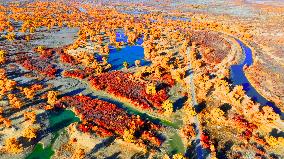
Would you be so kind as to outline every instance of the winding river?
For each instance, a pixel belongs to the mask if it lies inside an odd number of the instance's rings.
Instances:
[[[244,57],[243,61],[240,64],[231,66],[231,78],[230,78],[234,85],[242,85],[248,96],[252,98],[252,100],[253,100],[259,103],[263,106],[267,105],[272,107],[276,113],[281,114],[283,114],[282,113],[279,108],[277,108],[275,104],[269,101],[256,91],[256,90],[251,84],[247,78],[244,72],[243,68],[245,65],[250,66],[253,64],[253,60],[252,53],[251,49],[242,42],[240,40],[236,39],[243,51]]]

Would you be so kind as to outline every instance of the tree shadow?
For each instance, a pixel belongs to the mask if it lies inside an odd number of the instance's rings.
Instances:
[[[193,140],[191,143],[190,147],[188,147],[186,151],[185,156],[190,158],[193,159],[204,159],[208,157],[210,153],[208,150],[202,148],[200,144],[200,140],[199,139],[197,140]]]
[[[185,102],[187,101],[188,97],[186,96],[184,96],[175,101],[173,105],[174,105],[174,111],[176,111],[182,108]]]
[[[192,74],[193,72],[193,70],[191,69],[187,70],[186,70],[185,74],[185,78]]]
[[[232,107],[230,104],[226,103],[222,105],[221,104],[220,109],[226,113],[227,115],[228,112]]]
[[[116,136],[113,136],[109,137],[105,139],[100,143],[95,146],[86,157],[88,158],[92,158],[90,157],[101,149],[104,148],[105,148],[109,146],[113,143],[116,138]]]
[[[15,71],[9,72],[7,72],[7,76],[9,79],[13,79],[24,76],[27,74],[31,73],[33,71],[29,71],[23,72],[19,70]]]
[[[227,159],[229,157],[226,156],[226,152],[230,150],[232,147],[234,143],[230,140],[228,141],[224,144],[224,147],[219,150],[218,150],[217,154],[217,158]]]
[[[270,133],[271,136],[278,137],[284,137],[284,132],[280,130],[278,130],[275,128],[274,127]]]
[[[204,101],[200,103],[199,104],[194,106],[196,113],[200,113],[202,110],[206,108],[206,102]]]
[[[37,94],[36,97],[39,97],[46,93],[50,91],[57,91],[64,86],[61,85],[59,86],[47,89],[45,91],[41,91],[43,92]]]
[[[44,102],[45,101],[47,100],[43,99],[37,99],[39,100],[34,100],[28,103],[27,103],[19,109],[10,108],[6,110],[4,114],[2,115],[6,118],[7,118],[18,112],[22,111],[34,105],[36,105]]]
[[[147,152],[146,154],[142,153],[136,153],[130,158],[133,159],[148,159],[149,157],[149,153]]]
[[[105,158],[106,159],[118,159],[122,158],[118,156],[122,153],[121,152],[118,152],[114,153],[114,154],[110,156]]]

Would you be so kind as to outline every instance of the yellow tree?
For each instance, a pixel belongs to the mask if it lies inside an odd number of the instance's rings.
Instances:
[[[135,137],[134,136],[135,131],[131,129],[127,130],[124,130],[124,132],[123,137],[124,141],[129,142],[134,142]]]
[[[23,103],[18,99],[20,98],[18,98],[13,94],[8,94],[8,96],[7,96],[12,107],[18,109],[22,107],[23,105]]]
[[[29,120],[31,123],[35,123],[36,121],[36,113],[34,111],[28,112],[28,111],[24,113],[24,118],[25,120]]]
[[[14,89],[17,84],[17,82],[13,80],[8,80],[10,79],[6,80],[5,86],[6,90],[10,91]]]
[[[5,140],[5,145],[4,149],[9,153],[11,153],[15,154],[19,153],[23,151],[23,147],[22,146],[16,138],[9,138]]]
[[[56,102],[57,101],[57,97],[58,93],[55,91],[48,91],[48,95],[47,96],[48,98],[47,103],[53,106]]]
[[[189,104],[189,100],[185,103],[184,110],[185,115],[183,116],[183,120],[185,123],[189,123],[193,121],[193,117],[197,115],[197,114],[194,107]]]
[[[172,101],[168,99],[169,100],[164,101],[162,105],[162,107],[164,110],[165,114],[169,114],[168,115],[172,113],[173,111],[173,107],[174,109]]]
[[[4,116],[0,115],[0,125],[4,124],[5,128],[6,126],[7,128],[12,126],[11,120],[3,117]]]
[[[172,156],[174,157],[171,158],[176,159],[187,159],[183,154],[179,153]]]
[[[264,106],[262,109],[263,113],[263,116],[266,123],[273,123],[281,118],[280,117],[277,113],[275,113],[272,107],[268,106]]]
[[[31,99],[33,99],[35,95],[35,91],[32,89],[28,88],[24,88],[23,91],[23,92],[26,97],[26,98]]]
[[[146,93],[149,94],[153,95],[156,94],[156,87],[154,83],[149,83],[151,84],[147,84],[146,89]]]
[[[4,64],[6,61],[6,52],[4,50],[0,50],[0,64]]]
[[[84,159],[85,157],[85,150],[81,148],[78,148],[78,150],[77,148],[72,156],[72,159]]]
[[[23,132],[23,137],[27,138],[30,142],[31,140],[36,138],[37,137],[37,133],[38,129],[35,128],[30,126],[30,127],[25,128]]]
[[[137,67],[141,66],[141,61],[139,60],[135,60],[135,66]]]
[[[15,39],[15,33],[11,32],[12,33],[8,33],[6,36],[6,39],[10,41],[14,41]]]
[[[224,119],[224,112],[219,108],[216,108],[212,109],[211,113],[210,113],[212,118],[216,121],[219,122],[224,121],[225,117]]]
[[[125,69],[128,69],[129,65],[126,61],[122,63],[124,64],[123,65]]]

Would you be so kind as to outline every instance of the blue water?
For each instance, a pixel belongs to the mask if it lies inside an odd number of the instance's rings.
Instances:
[[[253,64],[252,52],[250,48],[248,47],[243,43],[239,40],[236,41],[240,44],[241,48],[242,47],[244,54],[245,52],[245,57],[241,64],[237,65],[232,65],[231,68],[231,79],[234,85],[242,85],[248,96],[252,98],[252,100],[253,100],[259,103],[263,106],[267,105],[272,107],[276,113],[281,114],[282,114],[280,109],[275,106],[275,104],[269,101],[259,94],[250,83],[244,73],[243,68],[245,65],[250,66]]]
[[[109,46],[110,50],[110,52],[108,58],[108,64],[109,62],[112,66],[112,70],[118,70],[123,68],[124,67],[123,64],[125,61],[129,64],[129,67],[131,67],[135,66],[135,62],[136,60],[140,60],[141,62],[141,66],[147,66],[151,64],[151,62],[144,59],[144,49],[141,45],[143,42],[143,36],[139,38],[138,38],[134,45],[127,45],[124,47],[120,49],[118,49],[113,46]],[[116,35],[116,41],[119,42],[123,42],[127,43],[127,41],[128,37],[123,33],[125,32],[117,32]],[[101,61],[103,56],[97,55],[97,60]]]
[[[135,45],[133,46],[127,46],[119,50],[120,49],[112,48],[110,50],[110,55],[109,53],[108,63],[112,64],[112,70],[118,70],[122,68],[123,68],[123,62],[125,62],[125,61],[129,63],[129,67],[135,66],[135,60],[140,60],[141,62],[141,66],[151,65],[150,64],[150,62],[145,60],[144,57],[144,48],[141,46]]]

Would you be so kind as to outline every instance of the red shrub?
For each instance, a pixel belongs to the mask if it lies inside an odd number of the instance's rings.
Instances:
[[[58,108],[75,107],[75,113],[79,116],[82,123],[77,127],[83,132],[95,131],[98,135],[103,136],[111,136],[115,134],[120,135],[118,136],[123,136],[125,130],[133,130],[139,134],[144,134],[136,137],[141,137],[146,140],[151,142],[153,145],[160,146],[162,142],[156,136],[150,133],[151,132],[157,130],[159,127],[151,122],[142,120],[139,116],[129,115],[122,109],[118,107],[114,104],[104,101],[96,99],[92,99],[91,97],[85,96],[80,96],[66,96],[60,99],[55,106]],[[146,138],[145,134],[149,134]]]
[[[71,56],[63,52],[64,53],[59,53],[61,54],[60,57],[61,62],[66,63],[73,65],[75,65],[77,63],[75,59]]]
[[[84,79],[86,75],[83,71],[79,70],[72,70],[68,71],[64,71],[63,73],[63,76],[68,77],[82,79]]]
[[[97,76],[90,77],[89,81],[92,86],[96,89],[100,90],[104,90],[108,92],[109,93],[121,98],[129,100],[133,105],[140,107],[144,109],[150,109],[154,107],[161,110],[161,106],[162,102],[169,98],[166,90],[162,89],[154,95],[150,95],[146,93],[146,83],[139,81],[133,80],[132,78],[132,74],[119,71],[115,71],[113,72],[103,73]]]

